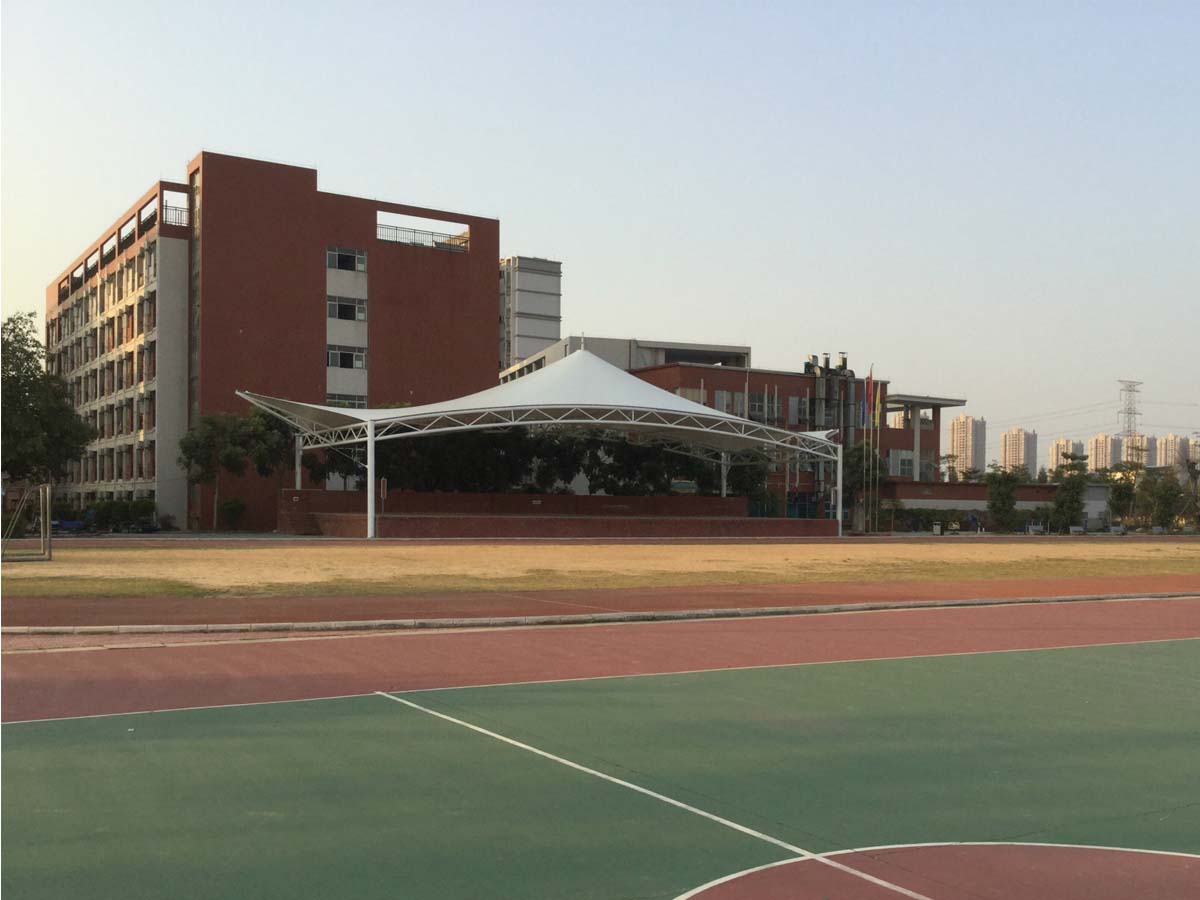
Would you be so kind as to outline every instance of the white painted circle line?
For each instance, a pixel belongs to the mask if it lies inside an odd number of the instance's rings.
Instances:
[[[759,872],[787,865],[809,861],[829,861],[831,857],[884,851],[936,847],[981,847],[1000,846],[1023,847],[1047,847],[1059,849],[1090,850],[1157,855],[1200,860],[1200,855],[1181,852],[1097,845],[1038,842],[965,841],[961,842],[933,842],[881,845],[831,851],[806,857],[795,857],[741,870],[715,879],[677,896],[673,900],[689,900],[713,888]]]
[[[927,896],[855,869],[838,861],[826,858],[793,844],[655,791],[591,768],[474,724],[420,705],[410,700],[380,691],[379,696],[541,757],[564,766],[622,787],[719,824],[723,826],[797,854],[798,858],[812,860],[839,870],[913,900],[933,900]]]
[[[930,847],[972,847],[1003,846],[1026,847],[1046,847],[1063,849],[1092,850],[1169,856],[1200,860],[1200,854],[1152,849],[1083,844],[1029,841],[964,841],[960,842],[931,842],[882,845],[854,848],[826,852],[820,855],[824,857],[891,850],[897,850]]]

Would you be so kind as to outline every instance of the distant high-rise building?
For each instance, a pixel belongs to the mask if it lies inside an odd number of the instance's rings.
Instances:
[[[951,422],[950,435],[950,454],[953,458],[950,463],[951,476],[954,480],[960,477],[960,473],[973,469],[981,471],[985,469],[986,419],[963,414],[958,416]]]
[[[1049,452],[1048,468],[1051,472],[1060,467],[1067,464],[1065,457],[1069,455],[1078,456],[1084,454],[1084,446],[1082,441],[1073,441],[1065,437],[1060,437],[1051,444]]]
[[[1191,440],[1186,436],[1180,436],[1170,433],[1163,438],[1159,449],[1159,465],[1166,467],[1174,467],[1183,463],[1189,458],[1189,453],[1196,442]]]
[[[512,256],[500,260],[499,287],[500,342],[499,369],[505,370],[544,350],[559,341],[561,325],[561,262],[534,257]]]
[[[1134,434],[1131,439],[1124,442],[1122,460],[1127,463],[1136,463],[1148,468],[1152,468],[1158,466],[1157,455],[1157,437],[1143,434]]]
[[[1100,433],[1093,436],[1088,443],[1088,467],[1090,472],[1109,469],[1121,461],[1122,455],[1122,442],[1121,437],[1104,433]]]
[[[1031,475],[1036,473],[1037,457],[1037,431],[1027,431],[1017,425],[1002,435],[1001,467],[1007,471],[1011,471],[1019,467],[1025,468]]]

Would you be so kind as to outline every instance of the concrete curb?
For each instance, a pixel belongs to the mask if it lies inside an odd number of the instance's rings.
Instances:
[[[472,618],[354,620],[350,621],[154,625],[72,626],[0,626],[0,635],[169,634],[192,633],[271,632],[300,632],[398,630],[521,627],[677,621],[753,617],[808,615],[867,611],[1119,600],[1197,598],[1193,592],[1083,595],[1049,597],[983,598],[952,600],[913,600],[793,606],[603,613],[568,615],[512,616]]]

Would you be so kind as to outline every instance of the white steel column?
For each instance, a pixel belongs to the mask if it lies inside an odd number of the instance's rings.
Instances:
[[[910,406],[911,416],[914,430],[913,461],[913,482],[921,482],[921,465],[920,461],[921,449],[921,408],[916,406]]]
[[[837,527],[837,534],[839,537],[843,536],[843,447],[840,443],[837,447],[836,474],[837,484],[836,505]]]
[[[376,539],[376,526],[375,515],[376,499],[375,495],[376,489],[375,466],[375,425],[374,420],[368,420],[367,425],[366,457],[367,473],[367,539]]]
[[[727,497],[727,477],[729,465],[728,464],[728,453],[722,450],[720,468],[721,480],[721,497]]]
[[[301,471],[302,469],[302,438],[300,434],[295,435],[294,458],[294,490],[300,490],[302,485]]]

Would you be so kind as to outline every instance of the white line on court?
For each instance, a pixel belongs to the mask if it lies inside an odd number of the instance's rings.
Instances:
[[[1001,846],[1026,847],[1046,847],[1058,849],[1093,850],[1166,856],[1200,860],[1200,855],[1173,851],[1163,851],[1138,848],[1114,847],[1098,845],[1030,842],[994,842],[973,841],[969,842],[933,842],[885,845],[837,850],[813,855],[822,859],[837,856],[932,847],[978,847]],[[727,874],[692,889],[678,896],[673,900],[689,900],[714,887],[766,870],[808,861],[806,857],[781,860]]]
[[[591,768],[465,721],[425,707],[406,699],[381,691],[378,695],[398,703],[544,758],[564,766],[620,786],[789,851],[805,859],[809,859],[839,870],[914,900],[932,900],[932,898],[879,878],[813,852],[655,791]]]
[[[217,646],[306,641],[406,637],[454,636],[469,633],[546,631],[656,625],[700,624],[763,619],[795,619],[817,615],[824,617],[914,612],[941,609],[947,610],[1020,606],[1048,606],[1072,603],[1118,603],[1157,600],[1200,600],[1200,595],[1188,593],[1139,595],[1104,595],[1077,597],[975,599],[939,601],[900,601],[901,605],[858,604],[854,609],[838,604],[804,607],[805,612],[776,612],[790,607],[768,607],[766,612],[728,615],[721,610],[698,610],[702,615],[687,615],[676,618],[645,618],[641,619],[495,625],[357,628],[326,632],[299,629],[285,632],[262,631],[263,636],[254,638],[221,638],[222,631],[205,633],[217,635],[213,640],[186,640],[152,643],[113,644],[55,647],[38,647],[0,650],[0,655],[21,655]],[[34,637],[75,637],[88,635],[50,635],[6,632],[4,636],[11,638]],[[140,634],[171,634],[171,632],[140,632]],[[175,632],[185,634],[198,634],[202,632]]]
[[[485,683],[436,687],[396,689],[396,693],[424,693],[482,688],[553,684],[653,677],[793,668],[860,663],[915,660],[998,654],[1021,653],[1194,641],[1200,641],[1200,636],[1070,645],[934,653],[887,657],[860,657],[843,659],[711,668],[572,677],[556,679]],[[161,712],[176,712],[231,708],[274,704],[357,698],[385,692],[379,690],[341,695],[181,707],[169,707],[108,713],[7,721],[0,723],[4,726],[131,715],[144,715]]]
[[[798,662],[635,673],[607,675],[585,676],[551,679],[473,684],[426,688],[414,688],[396,691],[400,693],[422,693],[440,691],[468,690],[478,688],[582,682],[618,679],[776,669],[845,664],[944,658],[968,656],[1051,651],[1165,643],[1200,640],[1200,636],[1108,642],[1103,643],[946,652],[883,657],[858,657],[849,659],[817,660]]]
[[[271,700],[183,707],[173,707],[84,715],[23,720],[5,721],[3,725],[16,725],[104,718],[135,715],[148,715],[156,713],[197,711],[281,704],[286,704],[358,698],[372,696],[377,692],[369,692],[351,694]]]

